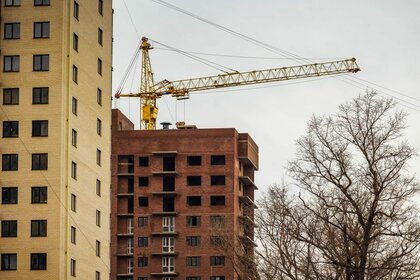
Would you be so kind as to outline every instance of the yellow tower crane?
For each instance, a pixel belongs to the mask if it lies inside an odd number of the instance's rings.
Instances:
[[[142,52],[141,85],[139,93],[129,93],[123,94],[119,92],[115,94],[115,98],[126,97],[140,97],[141,102],[140,107],[141,112],[140,129],[151,130],[155,130],[158,110],[156,103],[157,99],[164,95],[171,95],[179,100],[189,98],[189,93],[192,92],[227,87],[239,86],[281,81],[348,73],[355,73],[360,71],[355,58],[329,62],[277,68],[244,72],[235,72],[211,76],[172,81],[164,80],[155,84],[153,79],[153,75],[150,61],[149,52],[152,48],[148,39],[143,36],[140,48]]]

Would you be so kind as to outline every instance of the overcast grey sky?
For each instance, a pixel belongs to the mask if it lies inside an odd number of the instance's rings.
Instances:
[[[291,1],[269,0],[260,1],[242,0],[216,0],[208,1],[186,0],[165,0],[170,3],[214,22],[246,35],[303,57],[322,62],[329,59],[356,57],[362,71],[351,75],[410,96],[419,100],[420,60],[420,16],[420,0],[390,1],[386,0],[368,1],[359,0],[347,1],[328,0],[323,1],[303,0]],[[185,119],[188,124],[194,124],[201,128],[217,128],[232,127],[241,132],[249,132],[260,147],[260,169],[257,173],[256,184],[263,190],[272,183],[282,181],[287,163],[294,155],[296,139],[304,134],[307,122],[312,115],[334,114],[339,104],[349,101],[368,87],[364,85],[354,86],[334,78],[296,81],[292,84],[281,83],[194,93],[188,101],[176,103],[171,96],[159,99],[159,122],[181,120]],[[113,82],[115,91],[139,42],[137,34],[182,50],[195,52],[264,57],[273,57],[273,59],[251,59],[211,56],[202,57],[240,71],[254,70],[298,64],[233,36],[202,22],[148,0],[115,0],[114,5],[114,63]],[[156,44],[156,49],[151,50],[151,60],[156,82],[165,79],[172,80],[219,74],[216,70],[171,51],[163,50]],[[420,102],[381,88],[373,87],[411,103],[400,103],[416,109],[399,106],[409,113],[406,137],[412,146],[420,149]],[[137,124],[139,117],[139,100],[131,98],[119,100],[114,104]],[[139,63],[135,72],[126,82],[125,92],[139,90]],[[420,171],[420,160],[412,162],[413,171]],[[135,27],[131,23],[125,4],[130,11]]]

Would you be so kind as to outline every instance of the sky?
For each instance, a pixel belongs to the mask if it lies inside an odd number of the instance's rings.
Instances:
[[[164,0],[169,3],[227,28],[307,59],[296,61],[252,44],[203,22],[150,0],[116,0],[114,6],[113,91],[117,89],[142,36],[184,51],[228,56],[199,55],[203,58],[238,71],[247,71],[303,64],[313,61],[323,62],[355,57],[361,71],[355,74],[348,74],[347,80],[357,78],[356,82],[332,77],[262,85],[192,93],[189,100],[176,102],[174,98],[168,96],[158,100],[159,113],[158,122],[168,121],[173,123],[183,120],[200,128],[235,128],[240,132],[249,133],[259,146],[259,168],[255,181],[261,191],[266,190],[269,185],[287,180],[286,170],[288,162],[293,159],[296,150],[295,141],[304,134],[308,122],[312,115],[322,116],[336,113],[339,105],[349,101],[369,89],[379,90],[382,96],[396,98],[400,103],[399,108],[408,111],[407,128],[404,136],[411,145],[420,150],[420,97],[419,88],[420,68],[417,64],[420,60],[420,16],[420,1],[411,0],[401,1],[377,0],[373,1],[301,0],[292,1],[280,0],[216,0],[208,1],[186,0]],[[154,43],[150,55],[155,81],[184,79],[221,74],[219,70],[210,67]],[[114,101],[114,108],[118,108],[139,126],[139,100],[135,98],[125,98]],[[139,88],[139,61],[127,80],[123,92],[136,92]],[[420,171],[420,158],[411,161],[410,170],[414,173]]]

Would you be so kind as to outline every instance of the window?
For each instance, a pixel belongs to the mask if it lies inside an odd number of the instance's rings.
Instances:
[[[201,237],[199,236],[187,236],[186,238],[186,242],[187,246],[191,246],[193,247],[200,246],[201,241]]]
[[[97,104],[101,106],[102,106],[102,90],[98,88],[97,91]]]
[[[34,55],[33,58],[33,71],[49,71],[49,55],[47,54],[43,54],[45,55]]]
[[[72,145],[75,147],[77,147],[77,131],[73,129],[72,128],[71,141]]]
[[[162,272],[166,273],[169,272],[174,272],[174,267],[175,263],[174,261],[174,257],[163,257],[162,260]]]
[[[139,187],[147,187],[149,184],[149,177],[145,177],[141,176],[143,177],[139,177]]]
[[[17,121],[3,121],[3,138],[7,138],[18,137],[19,133],[19,122]]]
[[[210,225],[213,227],[223,227],[225,224],[225,217],[223,216],[210,216]]]
[[[96,256],[100,257],[100,248],[101,242],[97,240],[96,241]]]
[[[70,237],[71,243],[76,244],[76,228],[72,226],[71,225],[70,234],[71,232]]]
[[[200,186],[201,184],[201,176],[187,176],[187,185],[190,186]]]
[[[175,198],[172,196],[163,196],[162,200],[163,206],[163,212],[174,212],[175,210]]]
[[[210,245],[213,246],[218,247],[222,246],[223,242],[223,240],[221,236],[210,236]]]
[[[187,196],[187,205],[190,206],[201,206],[201,196]]]
[[[3,69],[4,72],[19,72],[20,56],[18,55],[14,55],[10,56],[4,56],[4,60]]]
[[[98,58],[97,63],[97,70],[98,74],[102,75],[102,60]]]
[[[225,205],[225,196],[211,196],[210,199],[210,205],[213,206],[221,206]]]
[[[165,156],[162,161],[163,163],[163,171],[175,171],[175,157],[173,156]]]
[[[96,224],[99,228],[101,224],[101,212],[98,210],[96,210]]]
[[[127,269],[127,273],[129,274],[133,274],[134,261],[133,258],[128,258]]]
[[[223,276],[210,276],[210,280],[225,280],[225,277]]]
[[[211,158],[211,165],[225,165],[225,155],[212,155]]]
[[[70,272],[71,276],[76,276],[76,260],[72,259],[71,258],[70,265]]]
[[[211,176],[211,184],[212,186],[217,185],[225,185],[225,176],[221,175],[213,175],[215,176]]]
[[[1,222],[1,237],[17,237],[17,221],[15,220],[5,220]]]
[[[18,202],[18,188],[16,187],[3,187],[2,190],[2,204],[17,204]]]
[[[77,34],[75,33],[73,33],[73,49],[78,52],[79,48],[79,38]]]
[[[3,90],[3,105],[18,105],[19,103],[19,89],[17,88],[6,88],[4,89]]]
[[[49,88],[47,87],[40,87],[38,88],[33,88],[33,104],[48,104],[49,102]]]
[[[138,277],[138,279],[136,280],[148,280],[148,278],[146,277]]]
[[[31,190],[31,203],[35,204],[42,203],[47,203],[48,194],[47,187],[32,187]]]
[[[139,166],[144,167],[150,166],[149,165],[149,157],[145,156],[141,156],[140,158],[139,156]]]
[[[73,80],[77,85],[78,81],[78,68],[74,65],[73,64],[72,73],[72,78]]]
[[[18,170],[18,154],[3,154],[2,157],[2,170],[5,171],[14,171]]]
[[[50,22],[35,22],[34,25],[34,35],[33,33],[34,38],[49,38],[50,36]]]
[[[47,254],[45,253],[32,253],[31,256],[31,270],[46,270],[47,268]]]
[[[138,220],[138,226],[141,227],[147,227],[148,225],[148,217],[139,217]]]
[[[4,26],[4,39],[19,39],[20,37],[20,23],[5,23]]]
[[[101,150],[97,149],[96,152],[96,161],[97,165],[101,166]]]
[[[166,252],[164,253],[170,252],[174,252],[175,250],[175,238],[173,237],[163,237],[162,240],[162,252]]]
[[[76,212],[76,208],[77,198],[75,194],[71,194],[70,207],[73,212]]]
[[[32,136],[35,137],[43,137],[48,136],[48,120],[40,120],[38,121],[32,121]]]
[[[200,266],[201,264],[201,257],[197,256],[189,256],[187,257],[186,258],[186,266]]]
[[[95,280],[100,280],[100,273],[101,272],[97,271],[95,273]]]
[[[49,6],[50,4],[50,0],[34,0],[34,5],[37,6]]]
[[[17,254],[1,254],[1,270],[16,270],[17,268]]]
[[[189,166],[200,166],[201,164],[201,156],[187,156],[187,162]]]
[[[48,170],[48,155],[47,153],[44,153],[40,154],[32,154],[32,170]]]
[[[141,267],[147,267],[148,265],[148,257],[138,257],[138,266]]]
[[[148,207],[149,203],[148,197],[147,196],[145,197],[139,197],[138,199],[140,208],[141,207]]]
[[[100,127],[102,127],[102,123],[100,119],[97,119],[97,134],[100,135],[101,135],[102,128]]]
[[[162,217],[162,232],[175,232],[175,217],[169,216],[171,217],[167,216],[169,217]]]
[[[199,276],[188,276],[187,275],[186,280],[201,280],[201,277]]]
[[[210,265],[213,266],[223,266],[225,263],[225,257],[223,256],[210,256]]]
[[[162,179],[163,187],[163,191],[166,192],[171,192],[175,191],[175,177],[171,176],[163,176]]]
[[[74,162],[72,162],[71,165],[71,176],[73,179],[77,179],[77,164]]]
[[[197,227],[201,225],[201,217],[199,216],[187,216],[186,219],[188,228],[189,227]]]
[[[139,237],[138,240],[138,246],[141,247],[148,247],[148,237]]]
[[[79,5],[75,0],[74,3],[73,7],[73,11],[74,19],[75,17],[78,21],[79,19]]]
[[[21,4],[21,0],[5,0],[5,5],[6,7],[15,6],[20,6]]]
[[[32,220],[31,223],[31,237],[42,237],[47,236],[47,220]]]
[[[77,115],[78,107],[78,100],[74,97],[72,97],[72,113],[75,115]]]
[[[101,15],[103,15],[103,0],[98,0],[98,13]]]
[[[97,179],[96,182],[96,195],[101,196],[101,181]]]
[[[98,28],[98,42],[102,47],[103,43],[103,32],[101,28]]]

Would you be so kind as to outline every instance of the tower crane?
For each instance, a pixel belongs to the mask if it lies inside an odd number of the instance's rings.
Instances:
[[[155,84],[148,50],[152,49],[149,39],[143,36],[140,47],[142,54],[141,79],[140,90],[138,93],[121,93],[120,89],[115,95],[116,98],[125,97],[139,97],[141,114],[140,129],[149,130],[155,130],[158,110],[156,103],[157,99],[164,95],[171,95],[179,100],[188,99],[190,92],[201,91],[220,88],[249,85],[273,82],[331,75],[346,73],[355,73],[360,71],[355,58],[322,63],[318,63],[253,71],[243,72],[234,72],[222,74],[215,76],[202,77],[172,81],[164,80]]]

